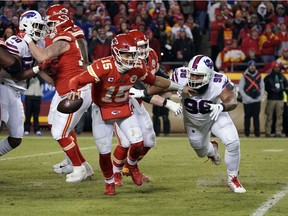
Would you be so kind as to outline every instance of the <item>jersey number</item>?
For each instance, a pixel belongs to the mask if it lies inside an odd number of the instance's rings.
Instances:
[[[193,99],[187,98],[184,101],[184,105],[188,113],[189,112],[191,114],[199,114],[197,113],[205,114],[210,112],[210,108],[207,104],[212,102],[208,100],[202,100],[198,101]]]
[[[121,102],[126,101],[129,96],[129,91],[132,86],[130,85],[128,86],[120,86],[117,92],[116,93],[115,86],[111,86],[108,88],[106,93],[104,97],[102,97],[102,101],[105,102],[113,102],[111,101],[118,103],[116,102]]]

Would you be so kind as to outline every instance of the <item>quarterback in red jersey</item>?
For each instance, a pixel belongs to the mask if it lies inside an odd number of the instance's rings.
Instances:
[[[131,98],[130,101],[133,105],[133,111],[141,123],[144,141],[144,146],[140,154],[139,159],[140,160],[144,157],[151,148],[155,146],[156,142],[156,136],[154,131],[152,122],[149,114],[145,108],[143,104],[142,99]],[[139,51],[138,58],[142,60],[146,63],[147,72],[161,76],[165,78],[170,78],[165,72],[161,70],[158,61],[158,57],[156,53],[153,49],[149,47],[149,41],[146,37],[141,31],[137,30],[131,30],[128,34],[132,36],[136,40]],[[130,175],[128,168],[124,166],[127,155],[129,148],[129,142],[120,128],[116,125],[117,130],[118,144],[114,150],[114,154],[113,167],[115,183],[116,186],[123,186],[121,171],[122,171],[123,175]],[[182,108],[180,104],[164,98],[158,95],[155,95],[144,98],[144,101],[157,106],[166,107],[171,110],[177,115],[182,112]],[[144,182],[150,182],[149,177],[143,174],[142,174]],[[140,83],[138,83],[133,87],[141,88]]]
[[[105,178],[106,187],[104,191],[105,195],[115,195],[115,185],[111,157],[112,143],[114,124],[116,123],[129,141],[130,146],[130,150],[127,158],[126,165],[130,171],[133,182],[138,186],[142,185],[142,175],[138,168],[137,164],[141,150],[143,149],[143,134],[141,128],[141,124],[137,118],[132,112],[129,101],[129,91],[137,80],[142,80],[145,84],[154,85],[172,91],[183,87],[161,77],[157,77],[150,73],[147,73],[145,63],[138,59],[138,51],[137,44],[132,36],[125,34],[119,34],[112,40],[111,44],[112,56],[99,59],[93,62],[92,65],[88,66],[86,71],[70,80],[69,85],[70,90],[74,91],[84,84],[92,83],[92,122],[93,134],[99,153],[99,161],[100,167]],[[114,132],[117,133],[116,127]]]
[[[57,58],[58,60],[57,69],[56,67],[57,72],[52,75],[55,84],[56,92],[52,100],[48,117],[48,122],[52,125],[51,132],[54,139],[59,143],[63,150],[72,162],[73,166],[73,169],[71,173],[67,175],[66,182],[79,182],[94,174],[92,168],[85,160],[78,147],[76,134],[73,130],[84,112],[87,110],[91,103],[91,93],[89,85],[80,85],[78,89],[84,101],[80,109],[74,113],[70,114],[65,114],[61,113],[56,109],[59,102],[65,97],[66,97],[70,90],[68,86],[68,83],[71,78],[83,72],[83,64],[81,55],[75,37],[70,33],[73,26],[73,21],[68,15],[62,14],[56,14],[51,16],[46,20],[49,30],[49,34],[53,43],[44,49],[38,48],[27,34],[25,35],[24,39],[28,44],[33,57],[40,63],[53,58]]]

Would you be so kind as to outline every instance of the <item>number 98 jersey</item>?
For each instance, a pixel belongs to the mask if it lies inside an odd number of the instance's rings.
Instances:
[[[213,71],[209,81],[207,90],[201,94],[193,94],[190,96],[186,94],[182,94],[181,102],[183,107],[184,122],[192,124],[195,126],[202,126],[207,123],[212,121],[209,115],[211,111],[209,109],[208,103],[216,104],[221,102],[220,95],[224,88],[231,82],[229,78],[224,74]],[[176,68],[171,77],[173,81],[185,86],[189,85],[188,84],[188,80],[189,74],[185,67]]]

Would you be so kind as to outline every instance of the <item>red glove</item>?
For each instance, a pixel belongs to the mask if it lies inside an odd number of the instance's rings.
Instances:
[[[39,65],[39,69],[47,72],[48,75],[52,75],[56,73],[57,73],[58,69],[58,59],[51,59],[47,60],[43,62]]]

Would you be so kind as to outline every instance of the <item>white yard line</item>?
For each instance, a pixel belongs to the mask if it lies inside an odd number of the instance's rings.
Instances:
[[[59,151],[55,152],[50,152],[37,154],[31,155],[20,156],[14,157],[1,158],[0,161],[14,160],[19,159],[28,158],[42,156],[52,155],[59,154],[63,154],[63,151]],[[80,150],[96,149],[96,146],[92,146],[94,147],[88,147],[80,148]]]
[[[251,216],[262,216],[267,212],[283,198],[288,194],[288,185],[286,185],[283,189],[274,195],[270,198],[257,209]]]

